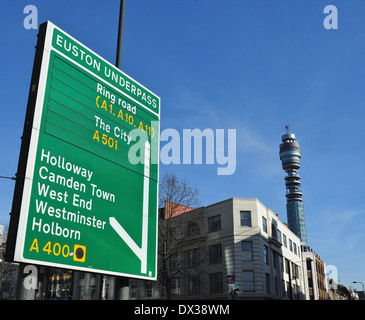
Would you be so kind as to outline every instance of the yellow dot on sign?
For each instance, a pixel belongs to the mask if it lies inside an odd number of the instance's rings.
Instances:
[[[136,127],[136,125],[133,126]]]
[[[115,116],[115,113],[113,113],[113,116]]]

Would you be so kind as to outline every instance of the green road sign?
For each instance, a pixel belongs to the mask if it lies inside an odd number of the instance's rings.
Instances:
[[[20,204],[18,213],[13,210],[11,219],[17,220],[14,261],[86,271],[156,280],[157,254],[158,166],[160,98],[50,22],[41,25],[32,82],[35,78],[34,73],[39,73],[38,81],[31,84],[30,101],[33,96],[34,104],[28,102],[28,119],[31,112],[32,118],[28,149],[24,166],[24,180],[17,182],[23,184],[20,197],[15,197]],[[11,221],[10,231],[13,232],[15,223]]]

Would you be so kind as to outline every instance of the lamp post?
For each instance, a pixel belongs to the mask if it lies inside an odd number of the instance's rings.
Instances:
[[[356,283],[361,283],[363,287],[363,293],[365,296],[365,287],[363,282],[357,281],[353,281],[354,285]]]
[[[0,176],[0,178],[8,179],[15,180],[16,180],[16,176],[11,177],[5,176]]]

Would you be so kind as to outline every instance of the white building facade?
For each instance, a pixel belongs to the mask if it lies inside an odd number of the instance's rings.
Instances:
[[[171,265],[176,266],[185,266],[176,275],[172,282],[172,299],[269,299],[298,300],[305,299],[305,292],[300,245],[300,240],[285,224],[280,221],[278,216],[256,199],[232,198],[224,201],[194,210],[197,218],[194,226],[195,233],[188,238],[184,251],[178,254]],[[164,298],[164,292],[158,282],[154,283],[131,280],[131,299],[159,299]],[[184,215],[193,214],[187,211]]]
[[[222,249],[224,258],[222,262],[223,276],[223,280],[226,284],[226,292],[238,287],[236,298],[249,299],[304,299],[304,288],[302,264],[300,245],[300,240],[285,224],[280,221],[278,216],[256,199],[234,198],[206,207],[206,218],[208,225],[208,235],[207,244],[222,241]],[[221,230],[209,232],[209,222],[219,216],[221,220]]]
[[[304,277],[306,298],[308,300],[328,300],[328,282],[326,276],[326,264],[322,261],[320,257],[311,247],[307,246],[302,246],[302,253],[303,267],[304,273],[308,276]]]

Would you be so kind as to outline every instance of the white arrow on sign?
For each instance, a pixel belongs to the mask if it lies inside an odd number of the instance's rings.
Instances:
[[[144,163],[144,175],[143,198],[143,208],[142,231],[142,245],[140,248],[125,230],[114,217],[109,217],[109,222],[111,226],[125,242],[134,253],[138,257],[141,262],[141,273],[147,273],[147,254],[148,216],[149,192],[150,161],[150,145],[147,140],[145,144]]]

